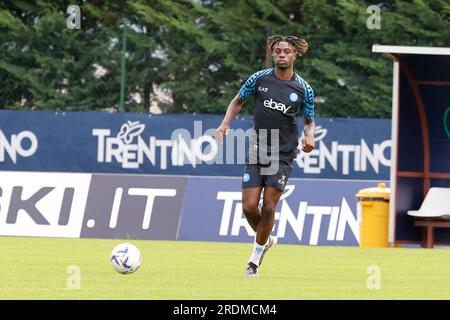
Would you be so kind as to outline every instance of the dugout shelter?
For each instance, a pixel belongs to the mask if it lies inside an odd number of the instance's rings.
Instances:
[[[375,53],[385,53],[393,62],[392,120],[391,129],[391,139],[392,143],[390,180],[391,194],[389,218],[389,241],[392,245],[399,246],[406,243],[421,243],[426,236],[426,232],[415,224],[414,218],[407,214],[407,210],[415,210],[420,207],[427,193],[431,187],[439,187],[450,188],[450,47],[432,47],[394,46],[374,44],[371,50]],[[436,243],[450,244],[450,228],[436,228],[434,235]]]

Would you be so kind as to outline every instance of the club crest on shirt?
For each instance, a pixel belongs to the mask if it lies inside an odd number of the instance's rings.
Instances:
[[[292,102],[296,102],[298,99],[298,95],[294,92],[293,91],[290,95],[290,99]]]

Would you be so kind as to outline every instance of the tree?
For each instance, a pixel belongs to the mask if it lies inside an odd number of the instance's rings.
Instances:
[[[83,18],[81,30],[71,30],[66,27],[68,1],[55,0],[47,2],[3,1],[0,6],[0,108],[19,108],[77,110],[101,110],[118,107],[120,91],[120,63],[123,31],[125,27],[128,36],[126,59],[126,111],[147,112],[155,93],[155,85],[171,91],[173,103],[161,103],[164,112],[187,113],[224,113],[229,102],[247,77],[265,66],[265,43],[267,36],[277,33],[299,35],[306,38],[310,45],[310,52],[297,61],[295,68],[315,89],[317,114],[321,116],[366,117],[389,117],[391,106],[391,62],[382,55],[371,53],[373,43],[402,45],[448,46],[450,39],[450,6],[446,0],[414,1],[389,0],[379,4],[381,15],[381,29],[367,29],[366,24],[370,14],[366,11],[371,2],[356,0],[243,0],[229,1],[171,0],[87,1],[80,5]],[[252,113],[251,107],[245,107],[242,113]]]

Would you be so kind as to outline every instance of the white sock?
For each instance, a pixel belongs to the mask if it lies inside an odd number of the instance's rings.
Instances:
[[[269,237],[265,245],[260,245],[256,242],[256,238],[255,240],[253,248],[253,251],[251,256],[249,262],[251,262],[258,266],[259,266],[260,260],[261,260],[261,256],[266,246],[269,242]]]

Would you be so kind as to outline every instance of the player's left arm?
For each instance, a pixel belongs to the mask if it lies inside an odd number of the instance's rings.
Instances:
[[[302,151],[307,153],[311,152],[314,148],[314,143],[315,127],[315,123],[313,118],[312,118],[308,120],[304,119],[304,135],[302,141]]]
[[[315,114],[314,101],[314,92],[309,84],[305,83],[305,91],[303,103],[303,113],[304,129],[304,133],[302,141],[302,151],[307,153],[311,152],[314,148],[315,125],[314,118]]]

